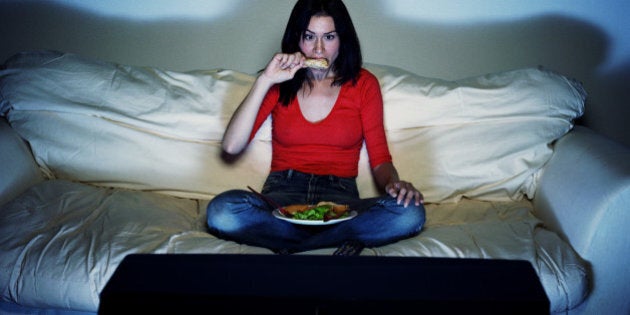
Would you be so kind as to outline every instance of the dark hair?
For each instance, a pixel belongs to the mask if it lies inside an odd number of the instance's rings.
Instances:
[[[289,18],[282,41],[282,52],[291,54],[300,51],[299,42],[307,29],[312,16],[330,16],[335,24],[335,28],[340,40],[340,44],[338,57],[331,66],[336,75],[333,85],[341,85],[349,81],[356,82],[362,66],[362,57],[359,39],[346,6],[341,0],[299,0],[294,7]],[[301,69],[295,75],[293,79],[280,84],[280,91],[279,102],[286,106],[293,100],[305,81],[311,83],[306,74],[308,69]]]

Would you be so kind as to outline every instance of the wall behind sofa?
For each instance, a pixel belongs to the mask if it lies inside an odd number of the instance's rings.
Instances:
[[[590,94],[585,117],[579,122],[630,146],[630,133],[627,121],[630,115],[630,23],[624,16],[630,11],[630,2],[625,0],[592,1],[588,0],[488,0],[470,1],[448,0],[345,0],[362,40],[365,61],[402,67],[424,76],[452,79],[517,68],[541,65],[582,81]],[[279,48],[279,41],[294,0],[133,0],[0,0],[0,61],[21,50],[32,49],[56,49],[127,64],[154,66],[175,70],[226,68],[252,73],[260,69]]]

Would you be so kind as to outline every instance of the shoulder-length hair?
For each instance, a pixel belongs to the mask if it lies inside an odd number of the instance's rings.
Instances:
[[[341,85],[351,80],[355,84],[362,66],[362,55],[358,36],[347,8],[341,0],[299,0],[294,7],[289,18],[282,41],[282,53],[291,53],[300,52],[299,44],[313,16],[329,16],[333,19],[340,42],[338,57],[331,66],[336,75],[332,85]],[[296,74],[293,79],[280,84],[279,102],[286,106],[295,98],[298,91],[306,81],[311,86],[310,78],[306,75],[308,69],[301,69]]]

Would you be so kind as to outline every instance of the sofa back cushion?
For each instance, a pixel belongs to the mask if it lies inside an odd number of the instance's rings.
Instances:
[[[30,145],[40,167],[47,177],[73,180],[99,185],[160,192],[185,197],[208,199],[227,189],[260,186],[269,170],[271,153],[269,120],[263,127],[242,157],[234,161],[226,161],[222,156],[220,140],[232,113],[247,93],[256,77],[230,70],[167,71],[156,68],[115,64],[57,52],[39,51],[21,53],[8,60],[0,74],[0,112]],[[561,75],[537,69],[521,69],[455,81],[426,78],[393,67],[366,65],[381,81],[385,106],[385,126],[395,164],[401,176],[421,189],[429,202],[456,201],[463,197],[492,200],[510,200],[533,196],[540,169],[551,158],[553,142],[571,129],[573,120],[583,113],[585,94],[580,85]],[[358,184],[363,197],[376,196],[364,150],[361,157]]]
[[[586,93],[580,83],[553,72],[536,68],[520,69],[489,74],[451,81],[423,77],[395,68],[375,65],[369,67],[381,82],[385,106],[385,125],[395,164],[400,166],[401,177],[408,178],[420,188],[427,200],[435,202],[456,201],[463,197],[495,201],[516,200],[526,197],[532,198],[541,169],[553,154],[553,143],[572,128],[574,119],[583,115]]]

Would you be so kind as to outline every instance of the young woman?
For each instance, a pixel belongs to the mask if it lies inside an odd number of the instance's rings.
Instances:
[[[425,220],[422,194],[410,183],[400,180],[388,148],[383,125],[383,103],[379,84],[376,78],[362,67],[362,57],[358,37],[346,7],[341,0],[299,0],[292,11],[282,42],[282,53],[276,54],[256,80],[249,93],[235,112],[225,132],[222,145],[225,152],[236,156],[244,150],[268,116],[272,115],[272,159],[270,172],[261,192],[284,206],[295,204],[315,204],[323,200],[347,205],[359,214],[353,219],[314,229],[277,219],[272,214],[273,207],[251,192],[243,190],[227,191],[215,197],[207,207],[208,229],[216,236],[242,243],[269,248],[280,253],[291,253],[325,247],[339,247],[335,254],[358,254],[364,246],[379,246],[418,234]],[[363,199],[359,197],[356,181],[360,151],[364,142],[367,148],[370,164],[375,182],[384,193],[382,197]],[[304,64],[307,58],[327,59],[329,66],[323,69],[309,68]]]

